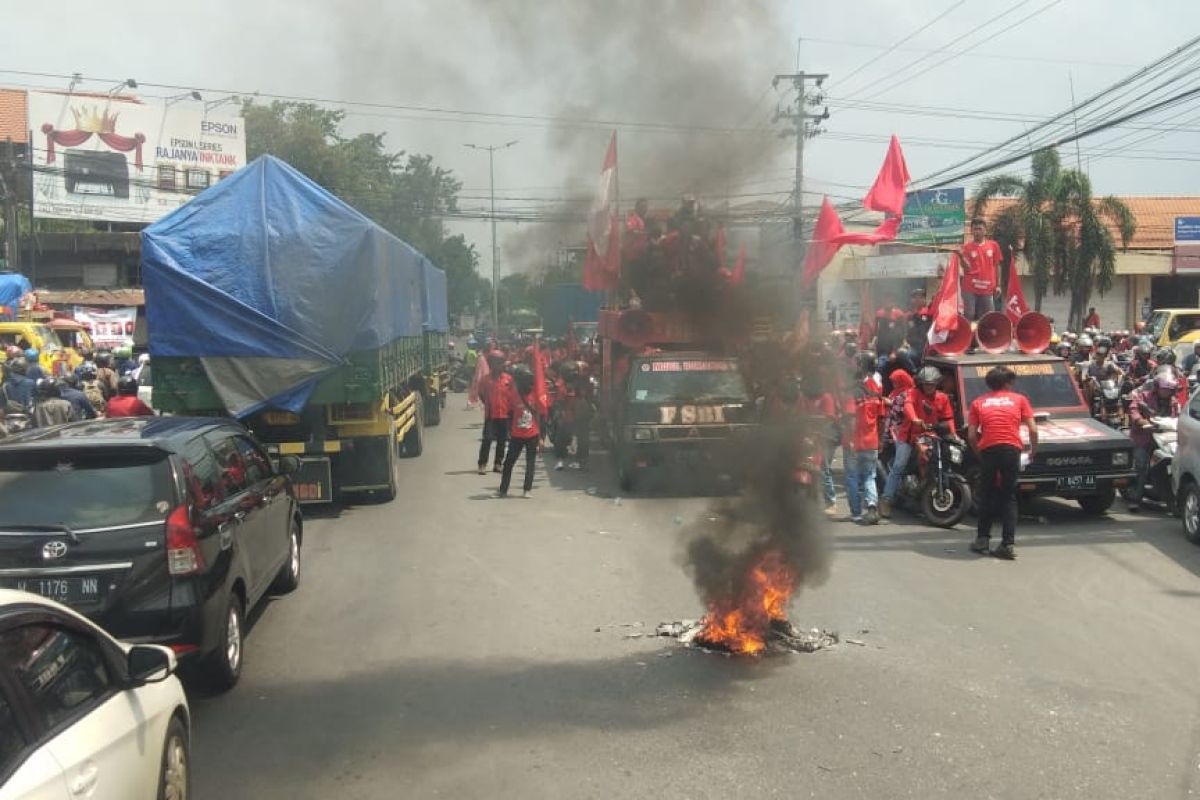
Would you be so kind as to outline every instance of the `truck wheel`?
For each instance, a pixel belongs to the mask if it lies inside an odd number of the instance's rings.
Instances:
[[[405,436],[401,444],[401,456],[407,458],[419,457],[423,451],[423,403],[419,402],[415,404],[416,419],[414,424]]]
[[[1194,482],[1188,482],[1183,486],[1179,500],[1179,505],[1185,537],[1191,542],[1200,544],[1200,490]]]
[[[1089,515],[1096,516],[1105,514],[1114,502],[1116,494],[1115,490],[1111,485],[1106,488],[1098,490],[1096,494],[1078,498],[1077,501],[1084,512]]]

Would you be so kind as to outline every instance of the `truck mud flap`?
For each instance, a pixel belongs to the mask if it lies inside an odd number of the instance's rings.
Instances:
[[[333,502],[334,497],[332,475],[332,466],[330,457],[310,457],[300,456],[301,467],[299,471],[292,476],[292,482],[298,499],[301,504],[316,504]]]

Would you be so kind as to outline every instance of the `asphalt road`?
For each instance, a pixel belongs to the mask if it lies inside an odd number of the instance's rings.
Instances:
[[[440,428],[429,430],[423,458],[401,462],[402,495],[392,504],[355,506],[307,520],[301,588],[263,608],[248,639],[243,682],[228,696],[193,698],[195,794],[200,798],[414,798],[737,797],[1173,798],[1200,792],[1200,550],[1183,540],[1177,520],[1154,515],[1088,518],[1063,502],[1037,504],[1044,521],[1024,521],[1018,533],[1019,560],[1012,564],[968,553],[969,530],[937,531],[905,519],[872,528],[833,523],[835,556],[829,580],[798,595],[791,618],[801,626],[833,629],[858,642],[818,653],[746,660],[693,652],[665,639],[624,638],[664,621],[698,616],[702,611],[676,557],[680,529],[707,507],[699,498],[614,498],[612,481],[599,459],[592,473],[539,473],[533,499],[490,500],[498,476],[473,474],[478,421],[457,395]]]

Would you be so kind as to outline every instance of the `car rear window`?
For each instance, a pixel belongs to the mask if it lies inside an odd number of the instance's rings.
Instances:
[[[1026,396],[1034,409],[1074,407],[1082,407],[1082,402],[1064,361],[1029,363],[1015,363],[1006,365],[1018,375],[1013,390]],[[964,407],[969,408],[974,399],[989,391],[985,381],[986,375],[996,364],[982,365],[963,365],[962,370],[966,399]]]
[[[74,530],[127,525],[164,519],[171,507],[174,496],[169,460],[165,452],[154,449],[126,452],[97,449],[86,451],[11,451],[0,454],[0,528],[31,526],[65,526]]]

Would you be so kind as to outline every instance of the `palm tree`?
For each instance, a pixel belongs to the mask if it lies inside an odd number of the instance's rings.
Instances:
[[[1056,149],[1043,149],[1033,154],[1031,174],[1028,180],[1012,175],[998,175],[985,180],[977,190],[972,203],[974,216],[982,216],[989,202],[999,196],[1015,196],[1019,202],[1001,211],[994,222],[994,234],[1002,246],[1014,246],[1021,242],[1034,279],[1035,309],[1040,310],[1043,298],[1052,287],[1055,295],[1070,294],[1069,328],[1079,330],[1094,288],[1103,296],[1112,286],[1118,247],[1106,219],[1117,229],[1123,250],[1135,234],[1136,221],[1129,207],[1112,195],[1094,200],[1089,177],[1078,170],[1063,169]]]

